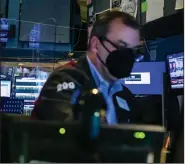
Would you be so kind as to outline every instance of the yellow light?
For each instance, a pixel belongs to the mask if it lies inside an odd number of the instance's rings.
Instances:
[[[98,94],[99,93],[98,89],[92,89],[92,93],[94,94]]]
[[[18,66],[24,66],[24,63],[18,63]]]
[[[63,134],[67,133],[66,132],[65,128],[60,128],[59,131],[59,133],[63,135]]]
[[[101,116],[105,116],[106,114],[105,110],[103,108],[101,111],[100,109],[100,114]]]
[[[99,117],[100,115],[100,113],[99,112],[95,112],[94,115],[95,117]]]

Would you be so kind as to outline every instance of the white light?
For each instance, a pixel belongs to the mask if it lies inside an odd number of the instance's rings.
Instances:
[[[93,89],[92,92],[94,94],[98,94],[99,93],[98,89]]]

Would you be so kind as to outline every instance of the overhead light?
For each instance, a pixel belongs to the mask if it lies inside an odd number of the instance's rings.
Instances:
[[[69,52],[68,57],[72,57],[74,54],[75,53],[70,53]]]
[[[18,63],[18,66],[24,66],[24,63]]]

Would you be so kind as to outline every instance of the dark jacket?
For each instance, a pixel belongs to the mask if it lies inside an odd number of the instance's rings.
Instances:
[[[76,91],[82,88],[96,88],[95,82],[93,78],[86,58],[82,58],[76,63],[70,63],[55,70],[48,79],[44,86],[36,103],[34,109],[32,113],[32,118],[36,119],[47,120],[60,120],[64,121],[68,120],[72,120],[73,115],[72,108],[71,100]],[[113,101],[116,109],[116,113],[117,117],[119,123],[125,123],[129,120],[132,122],[141,122],[142,120],[141,114],[141,110],[135,101],[133,94],[123,85],[123,91],[118,92],[113,95]],[[117,96],[126,100],[130,108],[130,112],[119,107],[117,102],[116,97]],[[73,82],[76,86],[72,89],[68,88],[62,89],[57,90],[57,86],[64,83],[68,83]]]

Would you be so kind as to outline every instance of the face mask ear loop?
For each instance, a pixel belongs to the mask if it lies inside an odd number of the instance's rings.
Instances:
[[[104,48],[105,48],[108,53],[111,53],[102,41],[100,41],[100,42]]]
[[[97,56],[101,63],[106,67],[108,67],[106,65],[102,60],[98,54],[97,55]]]
[[[98,53],[97,56],[101,63],[106,67],[108,67],[106,65],[102,60],[99,55]],[[111,53],[110,52],[107,47],[106,47],[102,41],[99,42],[103,45],[102,46],[107,50],[107,52]]]

